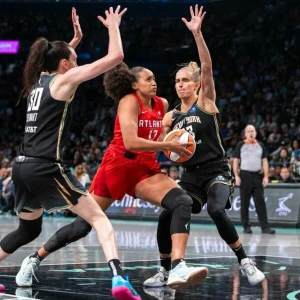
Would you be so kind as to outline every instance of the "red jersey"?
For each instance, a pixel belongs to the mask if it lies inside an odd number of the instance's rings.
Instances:
[[[162,121],[164,114],[164,107],[163,100],[159,97],[155,96],[152,98],[154,101],[152,111],[149,111],[143,104],[139,96],[134,93],[131,94],[135,97],[139,104],[140,109],[140,113],[138,117],[138,137],[143,138],[148,140],[157,141],[162,131]],[[112,145],[112,148],[117,147],[118,149],[126,151],[124,144],[120,126],[118,114],[116,117],[114,129],[114,137],[110,144],[110,148]],[[150,151],[129,151],[140,156],[151,156],[155,158],[156,152]]]

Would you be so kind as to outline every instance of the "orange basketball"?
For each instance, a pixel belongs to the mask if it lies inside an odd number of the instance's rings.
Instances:
[[[185,147],[193,154],[194,154],[196,147],[196,145],[194,137],[189,133],[183,129],[178,129],[172,131],[168,133],[164,139],[164,142],[170,142],[175,139],[179,139],[179,141],[183,143],[192,142],[193,144],[189,146]],[[180,156],[179,154],[172,152],[169,149],[168,151],[164,151],[165,155],[171,160],[178,163],[183,162],[184,162],[190,159],[192,157],[184,156]]]

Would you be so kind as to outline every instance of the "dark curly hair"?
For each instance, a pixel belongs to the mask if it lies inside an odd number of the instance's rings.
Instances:
[[[135,67],[131,69],[123,62],[122,63],[105,73],[103,82],[106,94],[111,98],[117,103],[126,95],[135,92],[131,84],[138,81],[140,72],[146,68],[142,67]]]

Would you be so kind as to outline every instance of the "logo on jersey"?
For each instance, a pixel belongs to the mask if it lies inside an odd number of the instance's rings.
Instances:
[[[199,116],[188,116],[186,117],[175,125],[174,128],[175,129],[180,129],[184,127],[186,127],[186,125],[193,123],[197,123],[201,124],[201,120]],[[172,120],[173,122],[173,119]]]
[[[196,112],[196,107],[194,106],[192,106],[190,110],[190,113],[192,113]]]
[[[142,128],[140,127],[156,128],[161,128],[162,126],[162,121],[160,120],[139,120],[139,127]]]
[[[225,178],[221,175],[218,176],[214,179],[217,181],[225,181]]]

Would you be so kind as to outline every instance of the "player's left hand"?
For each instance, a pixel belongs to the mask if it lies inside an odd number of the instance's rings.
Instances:
[[[72,20],[74,31],[74,38],[81,40],[83,36],[81,28],[79,21],[79,17],[76,13],[76,10],[73,6],[72,11]]]
[[[201,29],[202,22],[206,14],[206,12],[203,12],[203,6],[200,7],[200,9],[198,9],[198,4],[196,4],[194,10],[192,6],[190,6],[191,21],[188,21],[184,18],[181,19],[192,33],[198,33],[202,30]]]

